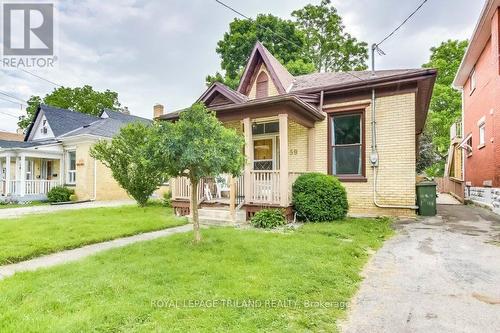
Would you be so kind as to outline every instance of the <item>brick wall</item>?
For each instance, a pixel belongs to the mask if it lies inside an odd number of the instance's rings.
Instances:
[[[500,79],[499,72],[500,68],[499,59],[499,27],[498,22],[499,18],[498,9],[492,20],[491,38],[482,52],[475,66],[476,90],[471,91],[469,79],[465,84],[463,93],[464,101],[464,132],[464,137],[472,132],[472,154],[465,157],[465,181],[470,182],[472,186],[483,186],[491,182],[492,187],[500,187],[500,134]],[[485,147],[479,147],[479,132],[478,121],[484,117],[485,121]]]
[[[278,89],[277,91],[276,87],[273,82],[271,76],[267,70],[266,66],[263,63],[255,76],[256,77],[262,72],[266,73],[268,77],[268,96],[274,96],[279,94]],[[255,99],[256,97],[256,79],[252,84],[252,86],[248,95],[249,99]]]
[[[306,172],[308,165],[308,132],[307,128],[289,119],[288,132],[288,141],[289,167],[289,171],[296,172]]]

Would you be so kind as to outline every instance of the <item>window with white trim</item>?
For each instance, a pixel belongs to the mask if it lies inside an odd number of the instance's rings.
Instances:
[[[477,85],[476,78],[476,73],[475,68],[473,68],[470,74],[469,81],[469,86],[471,95],[472,94],[476,88],[476,83]]]
[[[68,151],[67,154],[67,178],[66,182],[69,184],[75,184],[76,182],[76,151],[72,150],[74,151]]]
[[[485,144],[485,123],[483,123],[479,125],[479,146],[484,146]]]
[[[363,172],[362,155],[362,113],[345,114],[331,116],[331,140],[330,144],[332,164],[331,171],[333,175],[342,176],[362,176]]]

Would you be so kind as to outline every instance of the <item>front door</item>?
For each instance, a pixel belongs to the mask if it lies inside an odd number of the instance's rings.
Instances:
[[[275,136],[267,137],[258,138],[254,139],[254,170],[275,170],[279,169],[279,137]]]
[[[51,180],[52,178],[52,161],[42,160],[41,177],[44,180]]]

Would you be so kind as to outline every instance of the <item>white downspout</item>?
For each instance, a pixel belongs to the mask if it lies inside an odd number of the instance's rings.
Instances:
[[[417,210],[419,207],[415,205],[387,205],[381,204],[377,202],[377,170],[379,166],[379,157],[377,149],[377,143],[376,136],[377,138],[376,125],[376,93],[374,88],[372,89],[371,106],[371,129],[372,137],[371,148],[370,161],[372,165],[373,175],[373,202],[375,206],[380,208],[399,209],[410,209]],[[375,76],[375,63],[374,59],[376,47],[376,44],[373,44],[372,49],[372,75]]]

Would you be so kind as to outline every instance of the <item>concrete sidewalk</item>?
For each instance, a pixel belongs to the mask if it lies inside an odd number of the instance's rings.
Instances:
[[[121,200],[119,201],[96,201],[90,202],[69,204],[59,205],[52,205],[32,206],[13,208],[4,208],[0,209],[0,219],[15,218],[19,217],[23,215],[32,214],[38,214],[56,212],[60,211],[80,209],[87,208],[110,207],[116,207],[126,205],[133,205],[137,203],[132,200]]]
[[[151,240],[167,236],[192,230],[192,224],[187,224],[182,226],[151,232],[136,235],[117,239],[105,242],[90,245],[79,248],[64,251],[44,256],[21,262],[4,266],[0,266],[0,280],[9,276],[11,276],[18,272],[29,271],[33,271],[42,268],[50,267],[78,260],[89,256],[109,249],[121,247],[139,242]]]

